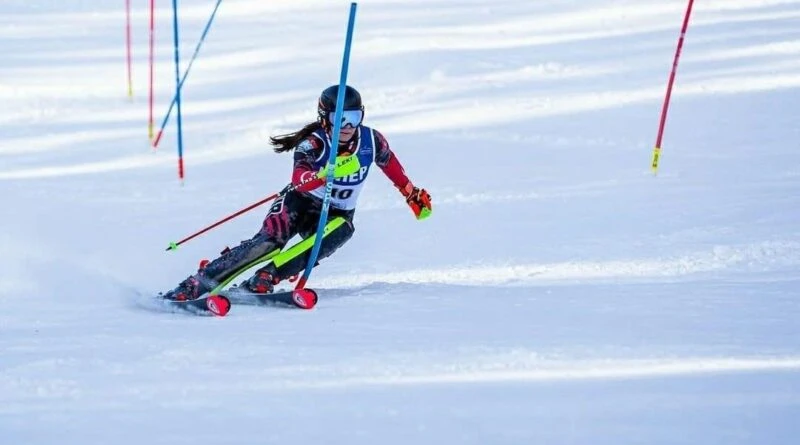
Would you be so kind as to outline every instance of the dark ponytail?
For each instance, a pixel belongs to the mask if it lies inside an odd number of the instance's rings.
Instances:
[[[270,137],[270,142],[274,147],[274,151],[277,153],[281,153],[290,151],[296,147],[297,145],[316,131],[323,128],[321,123],[317,120],[306,125],[301,129],[296,132]]]

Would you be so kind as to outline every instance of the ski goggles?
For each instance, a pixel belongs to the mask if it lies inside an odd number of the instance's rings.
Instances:
[[[345,128],[349,126],[353,128],[357,128],[362,122],[364,117],[364,111],[360,109],[354,110],[343,110],[341,117],[341,128]],[[328,112],[328,121],[331,125],[335,125],[335,112]]]

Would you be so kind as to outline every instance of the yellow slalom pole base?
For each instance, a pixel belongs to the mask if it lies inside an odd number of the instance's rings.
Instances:
[[[653,156],[651,165],[651,169],[654,175],[658,174],[657,173],[659,163],[661,147],[655,147],[653,152]]]

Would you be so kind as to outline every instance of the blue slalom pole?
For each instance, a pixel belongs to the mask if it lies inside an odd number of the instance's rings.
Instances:
[[[328,162],[325,193],[322,206],[314,244],[309,259],[302,276],[298,281],[296,289],[303,289],[319,254],[325,226],[326,226],[334,180],[335,161],[338,150],[340,135],[342,115],[343,111],[351,46],[356,14],[357,3],[351,3],[345,46],[335,111],[334,126],[332,133],[332,139]]]
[[[178,150],[179,178],[182,182],[184,178],[183,157],[182,123],[181,106],[181,91],[180,68],[179,41],[178,13],[177,0],[172,0],[173,10],[173,24],[174,46],[175,73],[176,75],[176,88],[175,101],[177,105],[178,146]]]
[[[182,89],[184,83],[187,78],[193,64],[196,59],[210,29],[219,8],[221,4],[222,0],[217,0],[216,4],[210,17],[203,31],[185,72],[179,82],[179,90]],[[156,148],[159,143],[166,125],[179,98],[177,93],[173,98],[168,110],[161,123],[159,131],[156,138],[153,141],[153,147]]]

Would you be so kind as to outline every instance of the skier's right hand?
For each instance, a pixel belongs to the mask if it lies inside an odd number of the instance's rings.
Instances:
[[[351,175],[359,171],[360,167],[360,162],[357,156],[348,155],[344,156],[336,156],[334,171],[334,178],[340,178]],[[317,177],[324,179],[327,175],[328,167],[327,165],[317,173]]]
[[[312,170],[295,169],[293,176],[293,183],[297,191],[306,192],[312,190],[324,185],[327,175],[328,165],[316,172]],[[334,178],[340,178],[357,173],[361,168],[359,159],[355,156],[337,156],[334,171]]]

